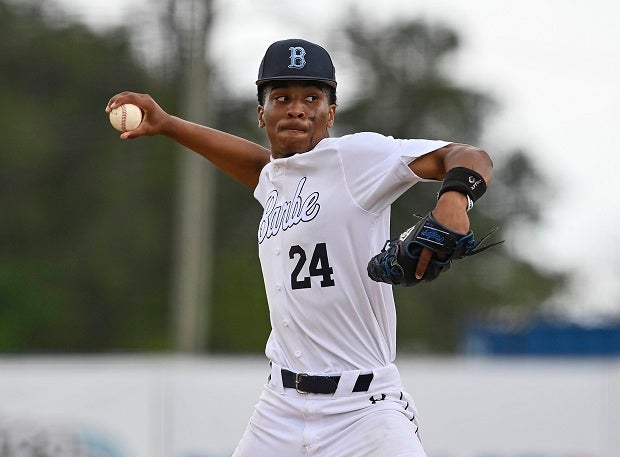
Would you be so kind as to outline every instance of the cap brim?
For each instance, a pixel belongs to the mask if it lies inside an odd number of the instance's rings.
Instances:
[[[312,81],[322,83],[330,86],[336,89],[337,85],[337,82],[332,80],[326,79],[314,78],[305,76],[301,76],[297,77],[286,75],[288,76],[274,77],[265,79],[261,79],[256,81],[256,85],[259,86],[265,83],[272,81],[284,81],[288,80],[293,81]]]

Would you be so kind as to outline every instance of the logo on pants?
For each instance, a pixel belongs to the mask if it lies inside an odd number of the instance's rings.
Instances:
[[[368,399],[373,403],[371,404],[376,404],[377,402],[385,400],[386,396],[386,394],[382,394],[379,396],[372,396]]]

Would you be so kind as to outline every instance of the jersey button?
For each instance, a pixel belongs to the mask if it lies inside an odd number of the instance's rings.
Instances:
[[[275,287],[276,290],[279,291],[280,291],[282,287],[281,286],[280,284],[276,284]]]
[[[294,351],[296,352],[294,353],[296,357],[299,357],[297,358],[301,357],[302,354],[301,351],[297,350],[298,351]]]
[[[289,324],[288,320],[284,319],[283,321],[282,319],[282,323],[284,327],[288,327],[289,325]]]
[[[275,248],[274,253],[276,254],[274,255],[278,255],[280,254],[280,250],[279,248]]]

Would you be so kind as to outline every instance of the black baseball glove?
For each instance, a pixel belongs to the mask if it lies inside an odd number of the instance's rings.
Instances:
[[[451,266],[453,261],[477,254],[491,247],[503,242],[503,240],[484,247],[480,247],[481,243],[491,235],[497,228],[486,235],[479,241],[475,241],[473,231],[463,234],[452,231],[435,220],[432,213],[428,213],[415,225],[404,232],[395,240],[388,240],[381,252],[373,257],[368,264],[367,269],[369,277],[374,281],[403,286],[413,286],[423,281],[428,282],[435,280],[439,274],[448,270]],[[415,274],[417,263],[423,248],[429,248],[433,254],[422,279],[416,279]]]

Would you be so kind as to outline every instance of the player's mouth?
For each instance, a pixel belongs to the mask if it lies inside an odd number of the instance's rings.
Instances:
[[[281,125],[279,129],[281,131],[279,132],[290,133],[306,133],[308,130],[307,126],[303,124],[299,123],[295,122],[297,123],[288,123]]]

